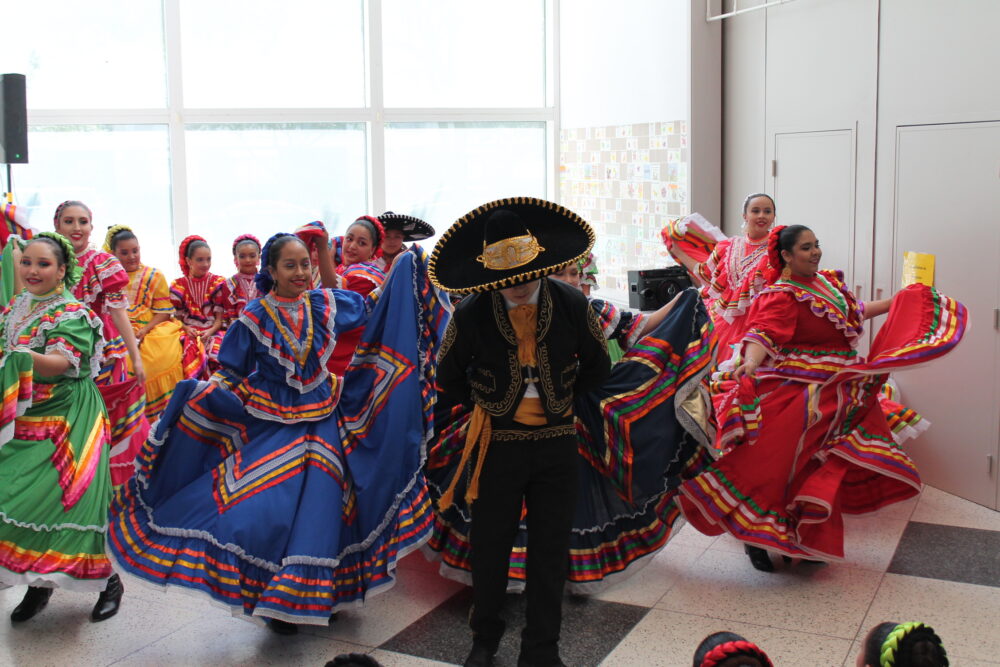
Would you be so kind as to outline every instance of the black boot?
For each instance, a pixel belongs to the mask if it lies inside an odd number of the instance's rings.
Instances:
[[[54,588],[46,588],[29,586],[25,595],[22,600],[15,608],[11,614],[11,622],[21,622],[29,620],[45,608],[53,592]]]
[[[494,656],[497,650],[483,644],[474,642],[471,650],[463,663],[463,667],[492,667],[494,664]]]
[[[117,614],[119,609],[121,600],[124,592],[124,587],[118,574],[113,574],[109,579],[105,589],[101,594],[91,613],[91,621],[98,622],[108,619]]]
[[[746,544],[744,544],[745,552],[749,557],[752,564],[755,569],[766,572],[774,572],[774,567],[767,552],[762,548]]]
[[[282,635],[294,635],[298,633],[298,625],[277,619],[270,619],[268,623],[271,630],[277,634]]]

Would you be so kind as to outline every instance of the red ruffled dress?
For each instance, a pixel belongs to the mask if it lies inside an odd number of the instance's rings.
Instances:
[[[836,560],[843,557],[843,514],[866,514],[916,495],[921,483],[913,462],[896,442],[878,402],[878,393],[890,371],[942,356],[960,341],[968,320],[963,305],[921,284],[907,287],[895,296],[887,321],[875,339],[869,361],[860,358],[855,348],[862,331],[863,307],[844,285],[842,273],[822,271],[813,277],[777,281],[755,300],[749,314],[750,329],[743,340],[760,343],[769,353],[753,380],[745,377],[722,398],[719,420],[718,444],[728,452],[701,474],[681,486],[680,509],[696,528],[709,536],[727,532],[745,542],[790,555]]]
[[[694,273],[705,285],[702,292],[718,337],[717,364],[722,371],[732,370],[739,362],[732,357],[741,347],[743,338],[749,327],[748,319],[749,309],[753,301],[767,285],[766,270],[768,265],[767,238],[758,243],[753,243],[745,236],[727,238],[721,231],[698,214],[668,223],[660,233],[668,251],[680,250],[697,262]],[[901,403],[898,390],[888,383],[879,395],[879,403],[897,441],[901,443],[922,433],[931,425],[918,413]],[[726,391],[730,385],[725,381],[711,383],[713,403],[719,411],[719,394]]]
[[[127,309],[129,305],[126,293],[129,283],[129,275],[114,255],[90,248],[78,256],[78,262],[83,271],[81,279],[73,288],[73,295],[97,314],[103,325],[104,354],[99,361],[100,371],[95,379],[108,411],[111,427],[111,445],[110,462],[113,485],[119,485],[128,480],[134,471],[133,462],[147,436],[150,427],[145,414],[146,401],[145,388],[129,373],[126,346],[110,315],[110,309]]]
[[[170,285],[170,298],[175,310],[175,316],[184,324],[198,331],[204,331],[213,325],[216,313],[226,313],[226,300],[223,294],[224,277],[207,272],[202,278],[195,278],[187,275],[177,279]],[[185,358],[196,357],[199,363],[191,364],[190,368],[197,368],[197,372],[189,377],[196,379],[206,379],[219,368],[218,356],[221,343],[225,333],[225,316],[222,328],[214,334],[208,342],[204,342],[199,338],[184,336]]]
[[[340,288],[358,293],[365,298],[384,283],[386,275],[379,267],[372,263],[364,262],[348,266],[338,265],[336,269],[341,281]],[[358,327],[345,332],[338,337],[334,351],[327,364],[328,371],[338,377],[342,377],[353,356],[362,335],[363,327]]]
[[[255,274],[238,273],[225,280],[221,288],[221,300],[224,305],[224,319],[227,326],[237,319],[248,303],[260,296],[255,283]]]
[[[738,348],[747,328],[747,314],[753,300],[767,284],[764,273],[768,263],[766,237],[759,242],[752,242],[745,236],[728,238],[716,227],[696,214],[680,220],[671,222],[660,233],[668,251],[680,250],[697,262],[694,272],[704,285],[702,292],[718,337],[717,360],[720,364],[732,356],[734,346]]]

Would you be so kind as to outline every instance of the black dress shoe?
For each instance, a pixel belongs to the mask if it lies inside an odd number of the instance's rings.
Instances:
[[[118,613],[120,607],[120,603],[124,592],[124,587],[118,574],[113,574],[109,580],[104,591],[99,596],[99,598],[92,611],[91,616],[91,620],[95,622],[99,622],[112,617]]]
[[[45,608],[53,592],[54,588],[46,588],[29,586],[22,600],[15,608],[11,614],[11,622],[21,622],[29,620]]]
[[[463,667],[492,667],[494,660],[495,650],[491,650],[486,646],[482,644],[478,644],[474,643],[472,649],[463,663]]]
[[[774,572],[774,566],[767,552],[762,548],[746,544],[744,546],[745,552],[749,557],[752,564],[755,569],[766,572]]]
[[[282,635],[294,635],[298,633],[298,625],[277,619],[271,619],[268,624],[271,630],[277,634]]]
[[[565,663],[558,657],[555,658],[555,662],[543,662],[545,663],[533,662],[528,660],[522,656],[519,656],[517,663],[517,667],[566,667]]]

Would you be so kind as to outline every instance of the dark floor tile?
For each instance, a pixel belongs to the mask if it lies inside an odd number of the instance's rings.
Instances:
[[[566,597],[563,604],[563,619],[560,645],[561,655],[565,664],[583,667],[598,665],[648,612],[648,608],[585,598]],[[468,628],[468,615],[471,604],[471,589],[463,589],[383,644],[378,648],[440,661],[461,664],[471,647],[471,632]],[[497,655],[496,667],[512,667],[516,665],[520,641],[520,631],[524,624],[525,600],[523,595],[508,595],[505,615],[507,630]]]
[[[892,573],[981,585],[1000,587],[1000,532],[945,525],[916,522],[910,522],[903,533],[887,572]]]

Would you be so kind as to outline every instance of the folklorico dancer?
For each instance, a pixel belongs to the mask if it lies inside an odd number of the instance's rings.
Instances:
[[[919,622],[898,623],[894,622],[884,622],[874,627],[866,636],[856,663],[858,667],[892,667],[910,665],[924,665],[936,667],[949,667],[949,660],[941,639],[930,626]]]
[[[398,560],[427,539],[433,517],[422,470],[425,443],[432,433],[432,407],[435,397],[433,360],[447,321],[447,300],[428,284],[425,256],[418,247],[399,259],[383,289],[366,299],[351,291],[309,288],[311,268],[307,246],[293,234],[276,234],[264,245],[257,287],[264,296],[249,303],[227,333],[219,355],[221,367],[210,382],[182,381],[142,453],[136,478],[114,496],[108,551],[127,572],[153,583],[201,593],[244,617],[264,620],[278,633],[294,633],[298,624],[326,625],[337,608],[361,602],[392,584]],[[341,381],[325,368],[340,332],[365,325],[357,357]],[[325,283],[336,282],[324,237],[318,245]]]
[[[42,611],[56,587],[101,593],[91,615],[98,622],[117,614],[123,588],[105,553],[107,511],[112,491],[109,451],[110,427],[102,396],[93,380],[101,370],[102,320],[70,292],[82,274],[70,241],[53,232],[41,232],[21,250],[10,243],[4,253],[16,256],[20,281],[26,288],[11,299],[0,313],[0,482],[0,588],[27,584],[27,593],[11,615],[12,622],[24,622]]]
[[[381,254],[381,245],[385,232],[377,217],[361,216],[347,228],[344,236],[332,239],[329,244],[330,252],[322,258],[317,253],[317,246],[320,236],[325,239],[326,233],[321,222],[316,221],[299,228],[296,232],[311,248],[311,257],[316,257],[317,265],[321,266],[324,262],[331,262],[337,275],[337,287],[366,296],[383,284],[386,274],[376,263]],[[360,340],[362,329],[358,328],[343,332],[338,338],[336,346],[327,365],[333,375],[342,376],[351,360]]]
[[[104,251],[115,255],[129,276],[129,283],[125,290],[129,304],[127,311],[146,370],[146,417],[151,424],[159,418],[178,382],[197,372],[200,362],[197,344],[184,334],[181,324],[173,318],[174,311],[166,279],[160,270],[142,264],[138,239],[130,227],[117,224],[108,229],[103,247]]]
[[[149,431],[149,423],[145,414],[145,387],[146,373],[127,311],[129,304],[126,292],[130,277],[113,254],[90,247],[90,240],[93,230],[93,217],[90,208],[78,201],[65,201],[57,207],[54,218],[55,230],[71,241],[79,264],[83,271],[82,276],[73,289],[75,297],[94,311],[102,319],[104,343],[100,372],[96,380],[109,414],[112,446],[110,462],[113,484],[120,485],[132,475],[136,456]]]
[[[255,283],[255,276],[259,270],[261,247],[260,241],[253,234],[242,234],[235,239],[232,245],[232,252],[237,272],[225,281],[222,291],[225,308],[225,317],[227,325],[237,319],[247,304],[260,296]]]
[[[738,354],[748,327],[748,312],[753,301],[768,284],[767,239],[776,217],[776,205],[771,196],[763,193],[752,193],[745,198],[743,205],[743,234],[728,238],[716,227],[697,213],[682,219],[670,222],[660,233],[669,253],[687,269],[692,278],[700,285],[718,336],[717,361],[720,370],[730,371],[740,364]],[[920,414],[900,404],[897,390],[890,383],[884,387],[878,400],[897,442],[902,443],[926,430],[931,425]],[[716,404],[728,385],[713,385],[712,390]]]
[[[818,270],[821,253],[816,236],[805,226],[772,229],[769,244],[768,286],[753,302],[734,385],[720,401],[718,442],[725,454],[693,480],[682,484],[680,503],[685,517],[700,531],[711,536],[727,532],[743,542],[755,568],[768,571],[774,568],[764,549],[809,559],[838,560],[843,558],[843,514],[867,514],[920,493],[920,478],[912,461],[894,439],[878,403],[878,392],[890,371],[938,358],[955,347],[965,332],[967,317],[965,306],[924,285],[908,285],[892,299],[862,303],[845,286],[841,272]],[[873,342],[867,361],[856,352],[865,319],[890,313]]]
[[[219,367],[218,354],[225,332],[225,314],[226,306],[223,295],[224,278],[210,272],[212,258],[209,244],[201,236],[191,235],[181,241],[179,249],[179,265],[183,275],[170,285],[170,297],[175,312],[174,317],[181,322],[184,335],[198,347],[199,362],[196,373],[187,377],[205,379]],[[188,354],[189,342],[184,353]]]
[[[384,229],[384,237],[381,244],[381,254],[372,262],[384,272],[388,272],[394,259],[407,250],[406,243],[423,240],[432,237],[435,233],[433,227],[421,219],[411,216],[388,211],[377,217]]]
[[[723,631],[713,633],[703,639],[695,651],[693,662],[694,667],[721,667],[725,665],[732,665],[742,667],[773,667],[771,660],[765,652],[756,644],[737,634]]]
[[[527,623],[522,636],[520,662],[532,665],[560,665],[558,645],[561,623],[561,604],[579,475],[573,400],[578,394],[596,388],[609,374],[609,362],[599,322],[580,291],[545,277],[586,254],[593,244],[593,232],[584,220],[558,205],[530,198],[517,198],[487,203],[459,219],[439,240],[431,260],[431,279],[442,289],[467,295],[456,309],[438,357],[438,385],[449,401],[473,406],[457,470],[471,472],[469,479],[456,478],[440,497],[440,506],[448,509],[459,492],[471,510],[471,563],[474,601],[470,619],[474,643],[465,665],[491,665],[505,627],[501,614],[508,582],[509,561],[524,505],[527,509],[527,527],[532,537],[526,561]]]
[[[600,388],[577,397],[574,404],[580,468],[580,490],[571,530],[567,587],[575,594],[593,594],[639,571],[673,537],[675,520],[680,516],[675,497],[679,483],[696,475],[711,461],[709,450],[714,431],[708,421],[707,396],[702,383],[712,363],[712,324],[696,291],[692,288],[650,315],[621,310],[600,299],[589,300],[607,342],[616,341],[629,352]],[[454,493],[454,505],[437,513],[433,535],[424,550],[429,557],[442,560],[441,574],[469,584],[473,558],[470,537],[471,514],[462,492]],[[442,401],[437,411],[438,439],[427,460],[428,480],[433,495],[438,498],[462,472],[459,466],[470,421],[470,410],[463,405],[451,406]],[[529,539],[526,521],[520,520],[508,571],[508,591],[524,589]],[[549,276],[579,289],[579,266],[575,262]],[[456,482],[456,490],[468,481],[464,477]]]

